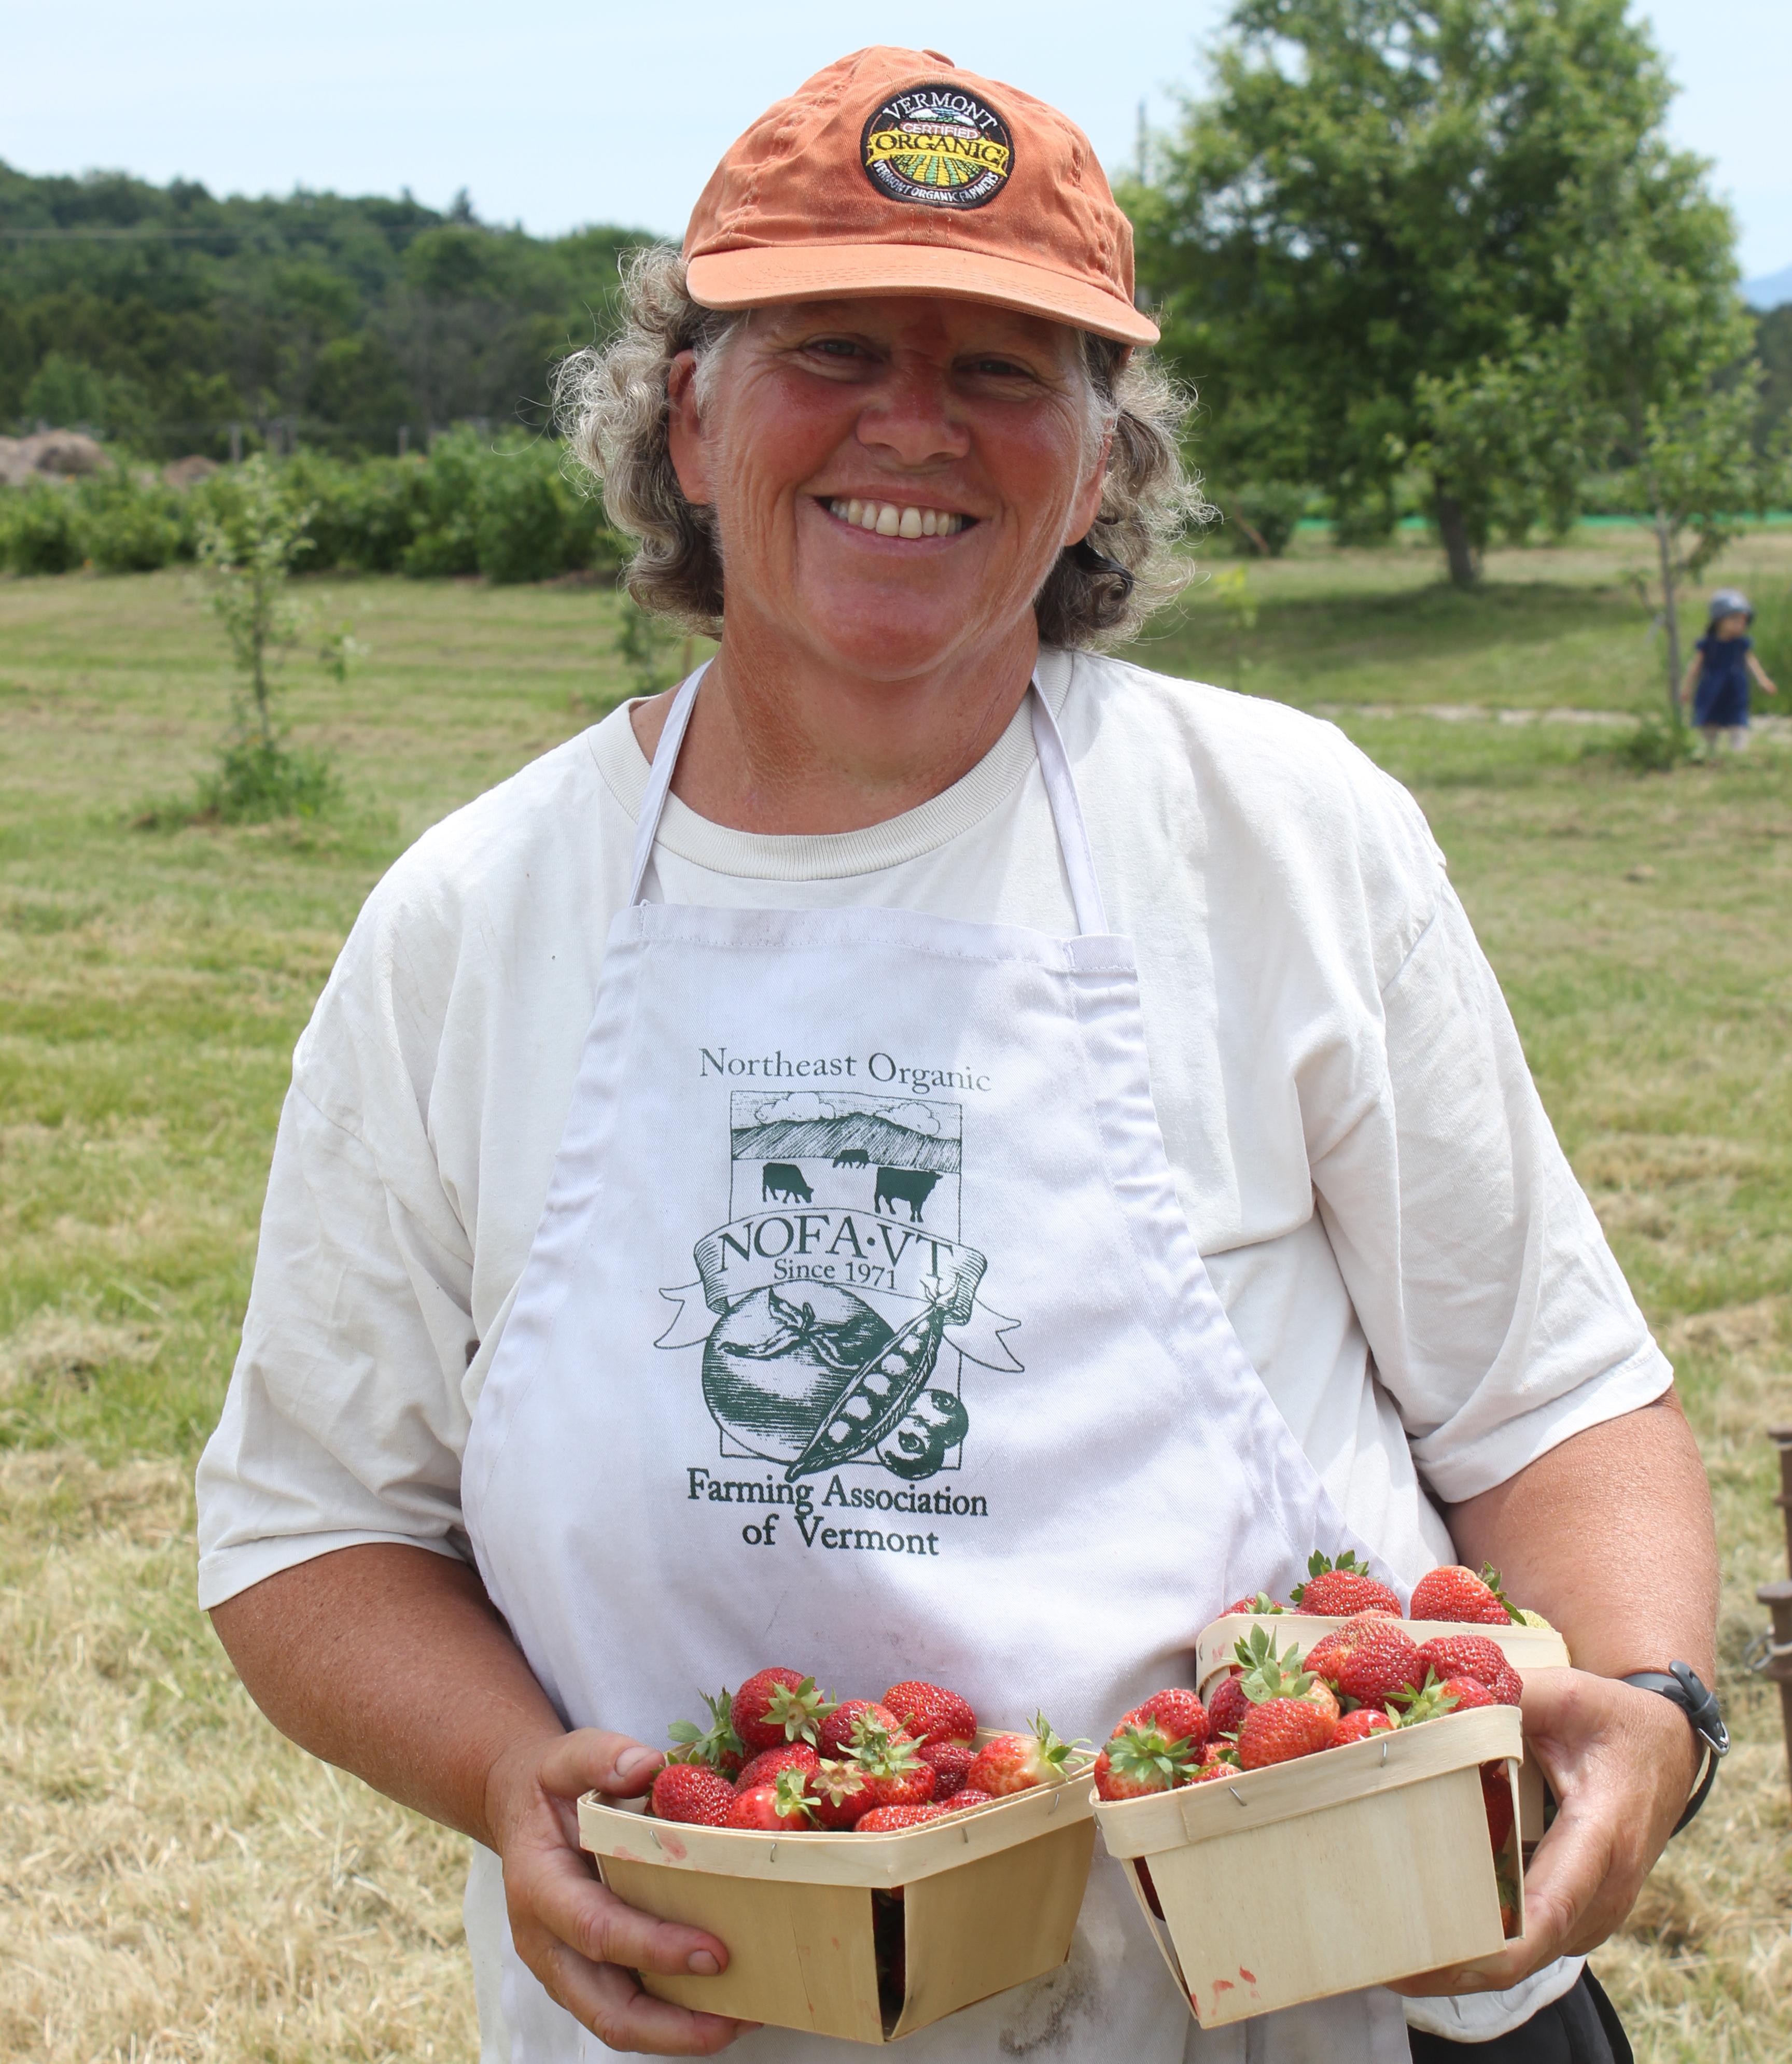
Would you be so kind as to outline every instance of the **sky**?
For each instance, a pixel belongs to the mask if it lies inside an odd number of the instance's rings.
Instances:
[[[412,191],[440,207],[464,186],[481,217],[546,234],[599,220],[676,236],[714,161],[757,113],[825,63],[863,43],[889,42],[942,50],[961,66],[1015,83],[1060,107],[1084,126],[1110,170],[1132,163],[1140,100],[1155,125],[1172,118],[1179,92],[1199,84],[1199,46],[1223,18],[1225,0],[1135,0],[1122,10],[1081,0],[984,0],[974,16],[918,25],[914,7],[784,0],[772,6],[735,0],[610,1],[539,16],[483,0],[312,0],[300,7],[243,6],[240,0],[87,0],[75,14],[41,0],[0,0],[0,44],[14,87],[0,104],[0,159],[31,173],[120,168],[159,183],[181,175],[220,192],[285,193],[298,186],[353,193]],[[1676,141],[1716,161],[1715,183],[1738,212],[1746,278],[1792,266],[1792,154],[1784,143],[1792,81],[1792,0],[1637,0],[1683,89],[1670,123]]]

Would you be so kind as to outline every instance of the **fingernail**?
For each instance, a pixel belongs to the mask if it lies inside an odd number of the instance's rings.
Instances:
[[[638,1747],[625,1752],[618,1759],[615,1767],[615,1776],[620,1781],[632,1783],[644,1777],[659,1764],[660,1760],[657,1752],[644,1747]]]
[[[719,1974],[720,1965],[713,1954],[705,1950],[700,1950],[691,1954],[688,1960],[688,1970],[694,1974],[708,1976]]]

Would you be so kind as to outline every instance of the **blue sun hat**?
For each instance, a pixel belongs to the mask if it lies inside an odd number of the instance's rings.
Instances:
[[[1739,613],[1752,623],[1755,612],[1745,594],[1737,589],[1725,587],[1717,591],[1710,597],[1709,607],[1709,621],[1713,624],[1726,616]]]

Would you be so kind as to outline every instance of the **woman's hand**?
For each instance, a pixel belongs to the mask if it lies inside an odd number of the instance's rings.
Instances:
[[[1403,1981],[1392,1989],[1413,1996],[1505,1989],[1559,1957],[1586,1954],[1605,1940],[1623,1921],[1685,1805],[1699,1764],[1696,1741],[1682,1710],[1659,1695],[1572,1668],[1535,1671],[1525,1682],[1523,1707],[1527,1756],[1535,1756],[1559,1804],[1556,1818],[1536,1851],[1524,1880],[1525,1933],[1496,1957]]]
[[[729,1951],[716,1937],[692,1928],[657,1921],[629,1907],[604,1888],[578,1843],[576,1802],[580,1793],[594,1789],[619,1798],[640,1796],[664,1762],[660,1753],[620,1734],[584,1730],[519,1741],[498,1759],[488,1779],[486,1816],[502,1859],[510,1924],[518,1953],[555,2001],[615,2050],[655,2054],[703,2055],[720,2051],[753,2024],[679,2007],[647,1994],[636,1981],[636,1971],[713,1976],[726,1967]]]

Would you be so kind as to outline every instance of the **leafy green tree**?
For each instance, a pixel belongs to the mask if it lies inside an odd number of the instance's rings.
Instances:
[[[1659,133],[1671,90],[1645,29],[1627,18],[1625,0],[1237,0],[1213,58],[1213,94],[1188,103],[1180,131],[1158,149],[1148,184],[1132,189],[1143,284],[1164,306],[1168,349],[1202,389],[1213,426],[1210,465],[1218,478],[1277,476],[1320,485],[1342,522],[1372,528],[1390,522],[1403,480],[1419,472],[1456,583],[1471,585],[1491,530],[1570,513],[1583,417],[1575,362],[1561,345],[1574,311],[1582,242],[1616,193],[1637,205],[1679,209],[1711,242],[1684,255],[1701,280],[1729,280],[1729,244],[1693,160],[1668,152]],[[1625,176],[1644,158],[1672,176],[1641,184]]]

